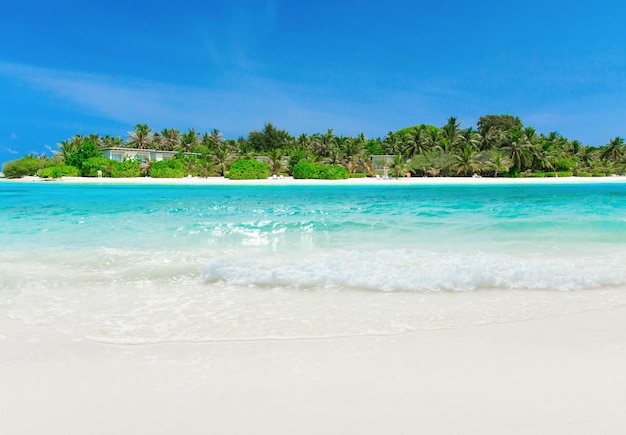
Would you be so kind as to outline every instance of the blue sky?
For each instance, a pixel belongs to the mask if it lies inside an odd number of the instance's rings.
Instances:
[[[626,136],[626,5],[617,1],[531,1],[513,3],[498,1],[289,1],[273,0],[189,1],[60,1],[6,0],[0,8],[0,163],[31,152],[49,152],[71,135],[95,133],[126,136],[136,123],[147,123],[155,130],[174,127],[184,131],[191,127],[201,132],[219,128],[228,139],[246,135],[269,121],[293,134],[323,132],[330,128],[340,135],[384,136],[387,132],[423,122],[441,126],[449,116],[456,116],[466,128],[484,114],[513,114],[543,133],[554,131],[591,145],[602,145],[615,136]]]

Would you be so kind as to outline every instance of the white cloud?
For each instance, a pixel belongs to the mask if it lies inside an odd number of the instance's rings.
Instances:
[[[19,152],[10,148],[4,147],[2,147],[3,150],[11,154],[15,154],[13,155],[19,154]]]
[[[184,86],[124,77],[117,77],[40,68],[16,64],[0,63],[0,74],[27,85],[54,98],[69,102],[80,109],[112,121],[133,125],[139,122],[160,128],[173,127],[184,129],[192,127],[202,131],[217,127],[228,135],[247,133],[249,130],[262,128],[264,122],[270,122],[293,133],[323,131],[331,127],[341,134],[354,134],[372,129],[372,125],[359,116],[359,112],[372,109],[370,107],[327,99],[323,100],[308,88],[305,95],[296,87],[257,77],[241,77],[219,88]]]

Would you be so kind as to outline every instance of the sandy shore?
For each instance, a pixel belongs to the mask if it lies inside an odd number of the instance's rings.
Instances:
[[[19,179],[0,179],[5,182],[40,182],[90,184],[134,184],[141,185],[145,184],[192,185],[279,185],[283,184],[302,185],[443,185],[447,184],[454,185],[488,185],[511,184],[571,184],[626,183],[626,176],[612,176],[608,177],[569,177],[547,178],[503,178],[469,177],[422,177],[378,179],[374,178],[356,178],[344,180],[303,180],[290,177],[271,178],[260,180],[232,180],[222,177],[212,177],[204,178],[196,177],[174,178],[167,179],[146,177],[128,178],[99,178],[77,177],[63,177],[59,179],[42,179],[38,177],[26,177]]]
[[[187,343],[140,346],[110,346],[78,340],[52,332],[44,326],[31,326],[4,320],[0,344],[0,434],[109,434],[113,433],[188,434],[345,434],[405,434],[426,433],[449,434],[561,434],[622,433],[626,425],[626,375],[626,308],[608,311],[579,313],[570,316],[456,329],[427,330],[386,337],[360,337],[326,340]]]
[[[503,324],[412,332],[393,336],[371,336],[315,340],[179,343],[140,346],[99,344],[55,332],[47,325],[28,325],[9,318],[4,305],[0,310],[0,434],[109,434],[113,433],[186,434],[418,434],[559,434],[622,433],[626,425],[626,307]],[[236,182],[222,178],[161,180],[67,178],[56,183],[114,183],[226,185],[237,184],[372,184],[508,184],[625,183],[626,177],[601,178],[516,179],[455,178],[383,180],[357,179],[335,182],[300,181],[288,179]],[[34,182],[28,179],[7,182]]]

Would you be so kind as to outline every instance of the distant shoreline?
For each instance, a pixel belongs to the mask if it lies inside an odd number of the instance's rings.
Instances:
[[[464,177],[416,177],[392,179],[362,178],[355,178],[339,180],[294,179],[290,177],[285,177],[251,180],[232,180],[222,177],[153,178],[149,177],[125,178],[64,177],[57,179],[42,179],[38,177],[27,177],[16,179],[0,179],[0,182],[11,183],[44,183],[114,185],[201,185],[213,186],[234,185],[258,185],[267,186],[290,185],[315,186],[330,185],[338,186],[379,185],[518,185],[544,185],[593,184],[626,183],[626,176],[601,177],[513,178]]]

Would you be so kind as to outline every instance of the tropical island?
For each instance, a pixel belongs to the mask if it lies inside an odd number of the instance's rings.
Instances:
[[[77,135],[60,142],[54,156],[32,154],[3,164],[3,172],[8,179],[35,176],[46,179],[65,177],[101,177],[122,178],[137,177],[170,178],[223,176],[232,179],[258,179],[286,175],[299,179],[339,179],[373,177],[507,177],[511,178],[534,177],[600,177],[626,174],[626,148],[623,138],[617,136],[601,147],[586,145],[577,140],[570,140],[555,132],[540,134],[532,126],[524,126],[518,117],[510,115],[486,115],[478,119],[476,128],[462,128],[457,118],[451,117],[440,127],[422,124],[390,132],[383,138],[368,139],[363,133],[355,137],[337,136],[331,128],[326,133],[304,134],[295,137],[267,122],[261,131],[251,131],[246,138],[225,139],[218,129],[201,134],[192,128],[185,132],[169,127],[155,133],[147,124],[137,124],[126,139],[97,134]]]

